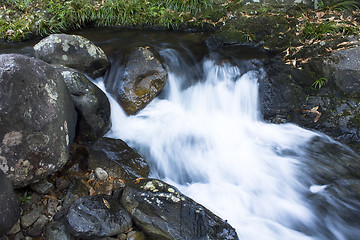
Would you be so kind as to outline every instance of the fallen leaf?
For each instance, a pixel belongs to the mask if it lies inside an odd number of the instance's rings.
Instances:
[[[110,208],[110,204],[109,203],[106,199],[102,198],[104,204],[109,210]]]

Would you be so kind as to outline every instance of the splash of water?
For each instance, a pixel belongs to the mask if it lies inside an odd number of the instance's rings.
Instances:
[[[317,225],[320,221],[306,197],[308,193],[316,194],[321,193],[327,186],[311,185],[311,181],[302,181],[307,175],[302,173],[306,156],[303,148],[315,137],[319,137],[319,134],[305,130],[291,124],[276,125],[263,122],[259,111],[258,94],[258,80],[262,75],[262,70],[258,69],[242,72],[239,67],[231,65],[227,62],[217,63],[211,59],[205,59],[193,74],[185,70],[193,68],[181,61],[181,57],[174,55],[173,50],[166,49],[161,54],[166,60],[169,72],[168,84],[161,96],[153,101],[144,109],[134,116],[127,116],[113,98],[109,97],[112,108],[112,130],[108,133],[108,137],[121,138],[140,151],[151,167],[151,176],[162,179],[176,186],[184,193],[205,206],[230,223],[237,231],[240,239],[277,239],[348,239],[342,234],[335,235],[343,230],[327,225],[327,230],[320,230]]]

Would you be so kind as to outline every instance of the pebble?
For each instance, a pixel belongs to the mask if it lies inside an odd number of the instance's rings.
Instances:
[[[128,233],[127,236],[126,240],[146,240],[146,238],[145,234],[141,233],[143,232],[136,231],[132,231]]]
[[[49,193],[53,188],[54,190],[54,185],[46,180],[40,180],[40,181],[33,184],[30,187],[32,190],[40,194],[45,194]]]
[[[95,170],[95,174],[98,179],[102,181],[108,178],[108,173],[103,169],[99,167],[98,166]]]
[[[25,229],[29,227],[39,218],[42,213],[44,209],[44,206],[40,206],[32,210],[28,213],[22,216],[21,219],[21,226],[24,230]]]

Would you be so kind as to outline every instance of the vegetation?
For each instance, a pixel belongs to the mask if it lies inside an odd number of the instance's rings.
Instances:
[[[39,0],[35,1],[27,0],[5,0],[5,2],[0,8],[0,38],[15,41],[24,40],[34,35],[39,35],[44,36],[54,33],[65,32],[74,29],[78,29],[88,25],[98,26],[102,27],[107,26],[117,26],[135,28],[142,28],[150,26],[154,28],[162,28],[171,29],[190,26],[202,26],[205,24],[215,22],[226,13],[220,4],[216,4],[213,0]]]
[[[320,78],[313,82],[314,83],[310,86],[313,88],[317,88],[319,89],[324,86],[325,86],[325,85],[328,81],[328,79],[323,77],[321,78]]]

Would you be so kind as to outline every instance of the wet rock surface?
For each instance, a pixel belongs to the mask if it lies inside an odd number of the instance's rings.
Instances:
[[[41,179],[57,171],[63,167],[67,161],[69,156],[69,148],[75,135],[76,115],[75,109],[72,101],[62,77],[56,69],[43,61],[21,55],[13,54],[1,54],[0,59],[0,154],[0,166],[3,171],[12,182],[15,187],[22,187]]]
[[[130,115],[134,114],[144,107],[157,96],[164,87],[167,81],[167,72],[163,65],[159,56],[154,49],[148,46],[135,48],[124,58],[124,62],[120,64],[125,66],[118,66],[113,63],[112,68],[122,68],[123,70],[121,74],[117,75],[110,70],[105,79],[105,84],[107,89],[118,101],[126,113]]]
[[[11,182],[8,180],[0,168],[0,204],[0,236],[4,235],[5,234],[9,231],[10,231],[13,226],[18,220],[19,216],[20,218],[20,213],[21,209],[16,196],[13,190]]]
[[[221,219],[199,204],[182,194],[174,187],[162,181],[154,179],[140,179],[127,185],[124,190],[121,198],[121,202],[128,212],[132,215],[133,219],[137,226],[151,236],[162,239],[216,239],[238,239],[236,232],[227,222]]]
[[[34,46],[35,54],[36,57],[52,64],[60,64],[80,71],[88,75],[93,78],[96,78],[103,75],[110,64],[108,58],[102,50],[87,39],[81,36],[76,35],[58,34],[53,34],[42,40]]]
[[[75,236],[86,239],[90,239],[113,236],[127,231],[132,225],[131,215],[123,208],[117,200],[106,195],[97,195],[95,196],[87,196],[79,199],[72,204],[66,216],[66,223],[71,233]]]
[[[101,138],[93,145],[89,149],[89,153],[88,164],[89,168],[94,170],[98,167],[100,167],[104,170],[111,176],[116,176],[125,180],[129,180],[134,179],[141,177],[147,177],[150,170],[148,165],[144,159],[137,153],[132,149],[123,141],[119,139]]]
[[[111,125],[110,118],[110,104],[108,99],[104,92],[100,89],[85,76],[81,73],[73,69],[60,66],[56,67],[61,73],[72,97],[76,109],[78,113],[78,122],[77,129],[78,127],[77,141],[87,143],[96,141],[98,138],[103,136],[106,132],[110,130]]]

